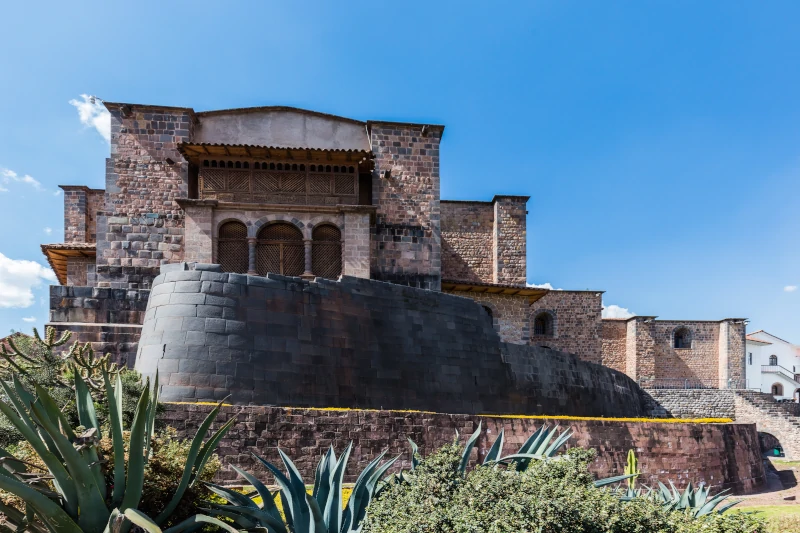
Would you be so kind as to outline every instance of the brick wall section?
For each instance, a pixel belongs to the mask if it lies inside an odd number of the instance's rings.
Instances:
[[[718,385],[719,370],[718,365],[720,323],[713,322],[652,321],[652,329],[655,346],[655,377],[662,380],[667,379],[680,379],[691,378]],[[674,331],[681,327],[687,327],[692,333],[692,349],[680,349],[674,348]]]
[[[64,242],[70,242],[89,243],[96,242],[96,221],[97,213],[103,209],[104,190],[91,189],[85,186],[60,186],[64,193]]]
[[[95,263],[94,257],[71,257],[67,259],[67,286],[88,286],[89,270],[94,271]]]
[[[574,354],[588,362],[600,363],[602,347],[601,338],[601,328],[602,296],[601,292],[585,291],[551,291],[530,306],[530,323],[532,328],[536,316],[543,311],[549,313],[554,321],[554,335],[536,335],[531,331],[530,344],[537,346],[545,346]]]
[[[682,389],[645,389],[647,404],[650,416],[662,418],[727,418],[736,419],[736,411],[734,403],[735,392],[731,390],[701,389],[688,390]]]
[[[441,261],[439,147],[443,126],[429,126],[423,136],[423,126],[386,123],[369,123],[371,143],[377,169],[373,174],[373,204],[377,206],[377,215],[371,238],[373,247],[371,278],[414,287],[439,290],[441,285]],[[385,178],[387,170],[391,177]]]
[[[513,453],[543,421],[511,417],[501,418],[414,412],[378,411],[339,411],[266,407],[223,407],[215,424],[216,428],[234,415],[239,419],[216,450],[225,465],[217,478],[225,484],[243,483],[230,465],[252,472],[262,480],[271,478],[254,460],[249,452],[254,452],[279,465],[278,446],[290,456],[306,481],[312,481],[319,458],[331,444],[339,452],[352,440],[351,464],[345,482],[354,482],[357,474],[372,459],[388,448],[387,457],[402,456],[391,471],[411,468],[406,436],[418,443],[423,456],[452,441],[456,429],[461,433],[461,442],[476,429],[480,420],[484,429],[473,452],[473,461],[483,459],[502,427],[505,433],[504,454]],[[681,489],[690,481],[696,484],[703,481],[715,491],[728,488],[737,493],[753,492],[761,488],[765,479],[755,427],[748,424],[678,424],[559,420],[553,419],[549,423],[571,428],[575,433],[567,445],[597,449],[598,456],[591,469],[597,477],[610,477],[624,472],[628,450],[635,449],[643,475],[638,482],[648,485],[671,480]],[[205,405],[167,404],[162,420],[178,429],[181,437],[193,437],[197,427],[213,407]]]
[[[307,281],[270,274],[266,277],[220,273],[218,265],[183,264],[162,266],[164,273],[155,280],[145,315],[136,368],[145,375],[154,375],[158,368],[164,401],[189,401],[219,399],[232,394],[232,402],[240,404],[417,409],[471,413],[491,412],[552,413],[592,416],[635,416],[644,412],[638,387],[625,375],[554,350],[502,343],[482,307],[468,298],[347,276],[340,282],[324,280]]]
[[[620,372],[626,372],[627,368],[627,321],[621,320],[603,319],[601,323],[602,333],[601,337],[602,349],[602,356],[601,363]]]
[[[527,298],[518,296],[510,295],[455,291],[446,291],[446,293],[471,299],[492,310],[492,322],[502,341],[514,344],[528,344],[530,332],[530,321],[529,306]]]
[[[441,201],[442,253],[442,279],[491,283],[495,282],[494,267],[494,205],[489,202],[463,202]]]
[[[363,213],[346,213],[344,217],[343,246],[343,275],[365,278],[370,278],[370,258],[371,254],[370,231],[370,215]]]
[[[215,201],[194,201],[181,204],[185,211],[185,228],[184,259],[188,262],[213,263],[214,212]]]
[[[143,322],[150,291],[101,288],[86,286],[50,286],[50,322],[77,323],[122,324],[139,325]]]
[[[494,231],[494,283],[525,285],[527,277],[526,266],[526,220],[527,212],[526,203],[529,197],[525,196],[495,196],[493,201],[495,226]]]
[[[96,355],[111,354],[111,361],[121,366],[134,367],[135,359],[142,326],[129,324],[66,323],[62,322],[50,322],[45,326],[54,327],[59,335],[66,330],[72,332],[70,343],[76,341],[82,344],[89,342]]]
[[[177,145],[191,138],[194,122],[193,113],[189,109],[107,104],[111,117],[111,156],[107,161],[105,214],[98,218],[97,274],[100,284],[117,288],[147,288],[162,262],[173,262],[182,260],[184,227],[182,210],[173,200],[188,196],[188,166],[177,149]]]

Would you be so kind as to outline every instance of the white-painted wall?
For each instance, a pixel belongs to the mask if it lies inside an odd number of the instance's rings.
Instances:
[[[775,399],[791,399],[796,396],[795,391],[800,388],[800,384],[792,378],[794,374],[800,374],[800,348],[784,340],[762,331],[748,334],[745,353],[746,361],[746,376],[748,389],[757,389],[765,393],[771,393],[773,384],[780,384],[783,388],[783,395],[775,395]],[[771,366],[769,358],[773,355],[777,357],[777,366]]]

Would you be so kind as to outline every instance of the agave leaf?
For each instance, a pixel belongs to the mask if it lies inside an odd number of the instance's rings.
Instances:
[[[78,509],[92,509],[92,512],[80,513],[78,520],[80,527],[87,531],[102,531],[108,521],[110,513],[105,504],[103,490],[97,485],[97,481],[85,460],[72,444],[59,430],[50,418],[40,402],[43,396],[49,398],[48,393],[38,386],[39,400],[31,406],[34,418],[51,437],[61,454],[68,470],[74,482],[77,494]]]
[[[364,493],[367,489],[367,484],[374,471],[386,453],[385,449],[381,454],[370,462],[364,470],[362,470],[358,477],[348,500],[342,519],[342,524],[341,531],[350,531],[356,507],[363,499]]]
[[[208,430],[216,418],[224,400],[216,405],[203,421],[192,441],[179,485],[170,501],[162,512],[156,517],[155,522],[161,525],[172,514],[192,481],[195,471],[199,474],[213,450],[209,444],[214,442],[213,447],[217,443],[232,425],[233,418],[212,436],[204,447],[203,440]]]
[[[150,403],[149,388],[149,383],[147,383],[139,399],[130,431],[129,454],[125,492],[120,507],[121,513],[130,508],[136,508],[141,500],[144,476],[145,459],[144,454],[144,442],[147,418],[147,411]]]
[[[568,440],[572,435],[573,431],[569,428],[561,434],[546,450],[543,454],[546,457],[552,457]]]
[[[327,502],[331,484],[331,476],[336,464],[335,451],[331,445],[326,452],[320,459],[315,476],[315,482],[312,494],[319,504],[322,506]]]
[[[678,505],[680,509],[685,509],[690,507],[689,503],[691,496],[693,492],[693,486],[691,482],[689,482],[686,487],[682,495],[681,496],[680,501]]]
[[[485,465],[491,462],[495,461],[501,456],[504,440],[504,428],[503,428],[484,459],[483,464]]]
[[[719,514],[723,513],[734,506],[737,505],[743,501],[744,500],[732,500],[719,508],[716,512]]]
[[[74,441],[77,437],[69,422],[57,404],[52,398],[47,390],[39,385],[35,385],[37,399],[32,405],[38,404],[42,407],[43,411],[55,427],[59,429],[59,433],[64,435],[70,442]]]
[[[672,500],[672,494],[668,488],[663,483],[659,481],[658,484],[659,485],[660,497],[663,502],[668,502]]]
[[[212,506],[212,510],[230,518],[238,516],[245,520],[254,521],[258,527],[267,527],[282,533],[286,532],[285,525],[280,517],[276,518],[269,513],[257,507],[248,507],[220,504],[212,504],[209,502]]]
[[[85,382],[81,376],[79,371],[75,370],[74,376],[76,403],[80,424],[87,429],[94,429],[97,433],[97,439],[102,438],[101,433],[94,406],[94,401]],[[99,457],[95,446],[90,446],[82,452],[89,464],[91,464],[91,470],[96,479],[97,485],[105,500],[107,489],[105,480],[99,460]]]
[[[289,488],[292,494],[292,508],[293,524],[295,529],[295,533],[303,533],[314,530],[309,529],[312,523],[311,510],[307,502],[305,485],[299,472],[294,464],[288,456],[278,447],[278,452],[287,470],[290,483]]]
[[[232,417],[215,432],[203,445],[198,455],[198,459],[191,479],[190,486],[193,486],[200,474],[211,457],[218,444],[236,422],[236,418]],[[200,440],[202,441],[203,436],[200,436]]]
[[[530,454],[532,450],[536,449],[538,447],[539,443],[544,437],[548,427],[547,425],[543,425],[536,430],[523,444],[518,451],[517,454]],[[517,463],[516,468],[519,471],[524,471],[531,461],[523,459]]]
[[[235,506],[252,508],[254,509],[258,509],[257,504],[250,498],[244,494],[209,482],[204,483],[207,488],[230,503]]]
[[[283,511],[288,525],[292,528],[294,524],[295,519],[293,515],[295,504],[295,499],[292,493],[291,482],[276,466],[255,454],[251,454],[263,464],[273,475],[277,484],[279,485]]]
[[[421,461],[418,458],[419,453],[417,444],[409,437],[406,437],[411,447],[411,454],[412,466],[411,470],[414,471]]]
[[[128,509],[122,514],[126,519],[135,525],[143,529],[149,533],[162,533],[162,529],[146,515],[135,509]]]
[[[620,482],[631,478],[635,476],[635,474],[625,474],[597,480],[594,483],[594,487],[598,488]]]
[[[62,507],[46,496],[40,493],[35,489],[21,482],[5,476],[0,476],[0,490],[13,494],[23,500],[36,511],[48,528],[59,533],[84,533],[84,529],[76,523]],[[100,528],[91,531],[102,531],[104,524]]]
[[[113,448],[114,462],[114,486],[112,496],[112,504],[118,506],[121,504],[125,490],[125,465],[123,431],[122,422],[122,388],[121,379],[118,373],[116,378],[117,382],[116,392],[111,385],[108,373],[104,371],[103,376],[109,412],[109,422]]]
[[[54,443],[51,450],[40,437],[40,433],[33,429],[33,423],[28,416],[24,408],[20,408],[19,413],[24,414],[28,418],[30,425],[22,420],[14,409],[4,402],[0,401],[0,411],[22,435],[35,451],[45,464],[51,474],[56,488],[64,499],[64,505],[68,513],[73,517],[78,517],[78,500],[77,489],[74,481],[63,464],[61,458],[51,451],[57,449]],[[5,383],[0,382],[5,387]]]
[[[154,379],[151,394],[151,399],[147,414],[145,445],[145,461],[149,460],[151,444],[155,426],[155,421],[158,407],[159,385],[159,374],[157,369]]]
[[[556,434],[560,426],[557,425],[552,428],[547,429],[543,432],[541,440],[536,444],[538,444],[530,453],[543,456],[550,442]]]
[[[206,524],[214,525],[230,533],[241,533],[236,529],[231,526],[231,525],[214,518],[205,515],[197,514],[190,517],[178,524],[163,531],[163,533],[181,533],[185,531],[191,531],[199,528]]]
[[[239,473],[243,477],[252,485],[253,485],[262,500],[262,509],[282,524],[283,523],[278,509],[274,502],[273,496],[270,490],[259,480],[255,476],[232,465],[235,471]]]
[[[210,506],[208,507],[198,507],[199,510],[210,515],[217,515],[232,520],[235,525],[248,530],[254,529],[260,527],[267,527],[261,525],[256,521],[249,518],[240,512],[241,508],[233,505],[235,511],[224,509],[224,505],[211,502],[205,502],[203,503]]]
[[[337,462],[330,478],[330,491],[328,495],[322,515],[327,531],[339,532],[342,522],[342,488],[343,478],[352,448],[352,441],[348,445]]]
[[[482,429],[482,422],[479,422],[478,428],[476,430],[470,437],[467,442],[464,449],[459,467],[459,471],[463,477],[464,473],[465,474],[471,454],[471,453],[480,434]]]
[[[357,533],[361,531],[362,527],[362,521],[366,515],[367,509],[371,501],[376,495],[378,491],[378,484],[391,466],[400,458],[399,454],[398,456],[388,461],[383,465],[374,471],[365,484],[361,493],[357,498],[352,509],[350,506],[350,501],[348,501],[348,512],[352,510],[347,517],[341,531]],[[350,498],[351,502],[355,493],[352,493]]]
[[[324,520],[323,515],[317,502],[312,496],[306,493],[306,502],[310,512],[309,533],[326,533],[329,531],[338,531],[338,529],[327,529],[326,524]]]

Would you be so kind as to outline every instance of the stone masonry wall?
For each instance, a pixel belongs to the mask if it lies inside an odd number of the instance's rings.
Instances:
[[[455,291],[449,290],[445,293],[472,299],[482,305],[491,309],[494,326],[503,342],[515,344],[528,344],[530,332],[530,321],[529,306],[527,298],[518,296],[510,295]]]
[[[601,364],[622,372],[627,372],[627,321],[614,319],[602,319],[602,331],[601,337],[602,349],[602,355]]]
[[[719,322],[660,321],[652,321],[655,347],[655,379],[662,381],[674,379],[679,380],[689,378],[697,380],[710,386],[719,386],[718,380],[719,334],[720,326]],[[692,339],[692,347],[685,349],[674,348],[674,331],[680,327],[686,327],[691,331]]]
[[[124,324],[141,325],[144,319],[148,299],[150,291],[101,288],[86,286],[50,286],[50,322],[79,323]]]
[[[178,144],[190,140],[194,124],[194,116],[190,109],[107,104],[111,115],[111,157],[107,160],[105,213],[98,218],[97,274],[100,285],[118,288],[147,288],[162,262],[173,262],[182,260],[184,226],[182,209],[175,203],[175,199],[188,197],[188,165],[177,149]]]
[[[67,286],[88,286],[89,270],[94,271],[95,263],[95,257],[71,257],[67,259]]]
[[[385,123],[369,123],[372,149],[375,156],[376,169],[373,173],[373,204],[377,206],[377,214],[371,237],[373,252],[371,259],[371,278],[414,287],[439,290],[441,283],[441,263],[439,145],[444,127]]]
[[[347,276],[340,282],[318,279],[312,282],[270,274],[266,277],[221,273],[218,265],[164,265],[162,274],[156,278],[145,317],[136,366],[145,376],[159,371],[164,401],[193,401],[219,399],[231,395],[234,403],[274,404],[292,406],[416,409],[471,413],[492,412],[544,413],[595,416],[635,416],[644,412],[638,388],[626,375],[554,350],[502,343],[483,309],[471,299]]]
[[[526,261],[526,242],[527,238],[526,225],[527,209],[526,204],[529,197],[525,196],[495,196],[494,201],[494,267],[495,283],[518,285],[524,286],[527,280]]]
[[[442,279],[452,280],[491,283],[495,282],[494,269],[494,206],[489,202],[469,202],[441,201],[442,251]]]
[[[531,330],[530,344],[537,346],[544,346],[574,354],[588,362],[600,363],[602,350],[601,331],[602,293],[591,291],[551,291],[530,306],[530,323],[532,327],[535,318],[539,313],[546,312],[553,318],[553,335],[534,335]]]
[[[91,189],[85,186],[60,186],[64,193],[64,241],[68,243],[91,243],[96,241],[96,221],[97,213],[102,210],[104,190]]]
[[[275,407],[222,407],[215,428],[236,415],[238,422],[221,442],[218,451],[224,466],[217,478],[225,484],[244,483],[230,465],[252,472],[261,479],[270,477],[255,461],[249,452],[254,452],[279,465],[278,447],[288,454],[306,480],[312,480],[320,456],[332,445],[339,452],[352,440],[351,467],[345,482],[356,481],[353,476],[378,454],[388,449],[387,457],[401,455],[391,472],[410,468],[410,457],[406,437],[410,437],[418,444],[423,455],[428,455],[441,446],[452,441],[455,430],[460,431],[462,443],[482,423],[483,429],[473,453],[473,461],[482,460],[502,428],[505,434],[504,454],[513,453],[544,421],[513,417],[488,417],[417,412],[295,409]],[[681,489],[689,482],[704,482],[715,491],[728,488],[737,493],[754,492],[763,486],[765,478],[755,426],[748,424],[682,424],[642,423],[590,420],[559,420],[555,418],[546,422],[572,428],[574,434],[566,445],[593,448],[599,454],[590,468],[598,478],[619,475],[624,471],[628,450],[635,449],[643,475],[638,482],[648,485],[671,480]],[[163,419],[183,437],[190,437],[213,406],[204,405],[167,404]]]
[[[703,389],[645,389],[647,401],[649,416],[661,418],[727,418],[736,419],[736,411],[734,403],[735,392],[731,390]]]

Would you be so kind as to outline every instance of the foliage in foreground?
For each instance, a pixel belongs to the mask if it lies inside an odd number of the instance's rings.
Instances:
[[[272,473],[279,488],[281,511],[276,505],[273,496],[265,484],[254,476],[237,468],[232,467],[255,488],[261,506],[252,498],[213,484],[207,484],[216,494],[226,500],[225,504],[209,503],[210,511],[233,522],[238,527],[248,530],[262,528],[269,533],[357,533],[361,531],[362,521],[384,475],[397,459],[392,459],[381,465],[385,452],[370,462],[359,475],[343,509],[344,495],[343,481],[352,447],[352,442],[338,458],[332,446],[318,463],[312,494],[307,493],[305,483],[291,459],[279,449],[279,453],[286,469],[286,474],[278,467],[256,455],[253,456]]]
[[[116,374],[115,387],[111,384],[108,368],[101,368],[108,405],[112,474],[107,480],[101,465],[104,460],[101,431],[89,387],[79,371],[74,373],[75,400],[82,431],[73,428],[46,389],[37,385],[34,392],[28,391],[14,375],[11,384],[0,382],[8,402],[0,401],[0,410],[23,436],[47,469],[46,477],[1,448],[0,453],[4,460],[0,469],[0,490],[10,493],[24,502],[24,513],[4,504],[0,509],[6,517],[5,528],[16,531],[82,533],[127,532],[133,523],[148,530],[160,530],[156,524],[164,524],[175,512],[186,490],[198,480],[217,444],[234,422],[234,417],[203,443],[203,438],[219,412],[219,405],[205,419],[192,442],[179,486],[160,513],[151,519],[139,510],[143,495],[145,466],[152,455],[151,447],[157,407],[158,375],[152,388],[146,386],[139,399],[130,430],[126,455],[122,418],[122,385],[120,375]],[[213,518],[197,515],[167,530],[176,533],[193,528],[199,522],[215,524],[233,530]]]
[[[122,384],[122,421],[127,427],[132,423],[138,399],[144,389],[138,372],[125,368],[118,368],[109,362],[109,355],[97,357],[89,344],[73,343],[69,348],[59,351],[71,339],[71,332],[66,331],[57,339],[55,329],[47,326],[44,337],[40,337],[38,332],[34,327],[33,336],[14,335],[7,338],[8,347],[0,345],[0,380],[10,382],[14,376],[30,391],[38,385],[46,389],[68,422],[74,427],[80,425],[75,398],[73,382],[75,373],[80,374],[87,386],[95,404],[96,415],[101,426],[106,424],[109,416],[102,378],[102,369],[106,369],[111,375],[112,382],[119,373]],[[0,416],[0,447],[7,447],[23,440],[23,436],[5,416]]]
[[[532,462],[524,471],[494,463],[479,466],[464,475],[461,470],[462,450],[454,444],[444,447],[423,461],[412,472],[404,474],[404,482],[392,484],[371,504],[364,525],[363,533],[514,533],[522,531],[541,533],[577,532],[600,533],[766,533],[762,522],[751,515],[733,512],[706,515],[697,519],[688,513],[668,510],[652,499],[636,498],[628,502],[623,501],[612,492],[596,487],[588,467],[595,455],[593,450],[573,449],[563,455],[551,459]]]

